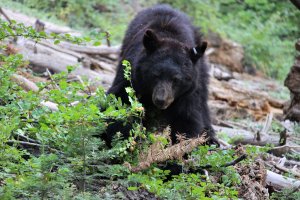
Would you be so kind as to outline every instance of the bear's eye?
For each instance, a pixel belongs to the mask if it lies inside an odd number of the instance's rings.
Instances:
[[[159,71],[155,71],[155,69],[152,73],[152,74],[154,78],[158,78],[160,74]]]
[[[188,75],[189,76],[187,76],[184,78],[188,81],[192,80],[192,77]]]
[[[173,83],[177,84],[178,83],[181,81],[181,77],[179,76],[173,76],[172,79]]]

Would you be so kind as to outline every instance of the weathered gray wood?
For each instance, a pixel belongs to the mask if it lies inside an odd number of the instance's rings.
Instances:
[[[2,9],[9,18],[10,20],[14,20],[27,26],[34,26],[37,19],[33,17],[30,17],[26,15],[22,14],[18,12],[3,8]],[[81,35],[77,32],[76,32],[70,28],[65,26],[61,26],[48,22],[43,22],[45,25],[45,30],[46,32],[61,33],[69,33],[73,35]],[[0,16],[2,19],[3,17],[4,16]]]
[[[234,139],[234,143],[237,144],[249,144],[261,146],[265,146],[267,144],[271,144],[278,145],[279,143],[279,136],[280,135],[276,136],[265,134],[260,135],[261,137],[260,141],[258,141],[257,142],[255,133],[245,130],[241,129],[237,129],[219,126],[214,125],[213,127],[215,131],[219,134],[225,133],[227,137]],[[289,144],[294,144],[288,141]]]
[[[37,92],[39,89],[35,83],[22,76],[17,74],[13,74],[11,77],[11,79],[15,82],[21,87],[25,90],[28,91],[32,91]]]
[[[72,44],[68,42],[61,42],[59,45],[59,46],[72,51],[89,54],[110,55],[108,54],[118,54],[120,51],[120,46],[115,46],[109,47],[104,45],[98,46],[86,46],[74,44]]]
[[[17,46],[20,50],[20,53],[24,55],[25,60],[29,60],[32,65],[38,66],[38,68],[48,69],[54,72],[58,72],[67,71],[67,66],[74,66],[77,68],[71,74],[79,75],[86,78],[97,85],[101,85],[107,88],[110,86],[113,80],[113,70],[109,69],[109,64],[105,65],[105,64],[99,61],[92,60],[102,66],[102,70],[97,71],[91,70],[89,64],[82,62],[78,58],[82,56],[75,52],[69,52],[69,50],[61,49],[57,49],[57,47],[48,43],[43,42],[41,43],[37,43],[31,40],[22,39],[18,41]],[[87,57],[86,60],[90,60]]]
[[[280,190],[285,189],[289,189],[296,188],[300,186],[300,181],[295,179],[289,178],[273,172],[268,170],[267,171],[266,182],[269,186],[273,186],[275,189]]]

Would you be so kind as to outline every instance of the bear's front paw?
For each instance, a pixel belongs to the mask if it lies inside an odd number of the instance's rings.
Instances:
[[[205,144],[210,146],[213,145],[217,145],[215,146],[220,147],[220,144],[218,140],[215,136],[209,136]]]

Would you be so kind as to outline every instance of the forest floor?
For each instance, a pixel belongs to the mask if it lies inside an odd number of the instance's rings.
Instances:
[[[299,151],[300,143],[299,135],[300,126],[294,123],[284,119],[284,108],[287,104],[289,99],[289,91],[279,82],[268,78],[257,71],[250,74],[245,72],[245,66],[243,66],[243,54],[242,47],[231,41],[221,39],[217,45],[212,43],[208,50],[208,60],[210,64],[210,91],[209,102],[214,128],[221,143],[221,148],[233,148],[237,151],[244,151],[243,145],[250,144],[258,146],[272,145],[268,155],[262,156],[246,166],[239,163],[234,165],[242,178],[242,185],[239,190],[240,196],[246,199],[268,199],[270,191],[275,191],[285,188],[299,188],[300,184],[299,176],[300,172]],[[32,90],[35,84],[41,82],[51,82],[51,73],[65,71],[67,65],[80,65],[70,80],[80,76],[87,76],[92,83],[91,90],[101,86],[107,89],[114,78],[119,50],[119,46],[110,47],[103,45],[99,47],[75,45],[64,42],[60,43],[58,47],[47,41],[35,42],[23,38],[9,44],[6,54],[19,53],[23,54],[25,59],[29,60],[29,65],[19,69],[15,81],[23,87]],[[158,199],[153,195],[143,188],[132,192],[117,183],[112,189],[116,193],[121,192],[128,199]],[[4,10],[9,17],[30,25],[36,24],[36,20],[8,10]],[[43,21],[45,30],[60,32],[72,32],[70,28],[57,26]],[[105,180],[99,180],[99,190],[104,189],[106,184]],[[80,62],[78,58],[84,58],[84,62]],[[228,57],[233,63],[227,63]],[[238,60],[236,54],[241,55]]]

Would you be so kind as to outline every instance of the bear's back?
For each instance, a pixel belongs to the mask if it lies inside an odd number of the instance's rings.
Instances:
[[[144,10],[139,13],[130,24],[127,30],[125,37],[123,41],[121,57],[124,59],[132,60],[131,56],[134,54],[131,52],[138,52],[142,50],[143,46],[142,42],[143,36],[146,30],[149,29],[153,30],[160,38],[170,38],[178,40],[180,42],[184,43],[188,46],[192,47],[196,46],[197,40],[201,36],[195,35],[196,29],[191,23],[189,17],[183,13],[174,9],[167,5],[158,5]]]

